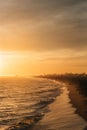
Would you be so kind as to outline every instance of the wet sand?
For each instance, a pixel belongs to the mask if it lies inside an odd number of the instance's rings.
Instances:
[[[86,130],[87,124],[87,123],[81,116],[76,113],[77,107],[76,105],[76,109],[71,103],[80,105],[80,102],[77,90],[76,90],[74,86],[72,90],[72,86],[69,87],[69,84],[63,84],[62,82],[62,91],[63,91],[61,95],[57,97],[57,98],[54,103],[50,104],[49,106],[49,110],[50,110],[44,117],[41,121],[37,123],[37,124],[33,130],[60,130]],[[82,102],[81,103],[83,106]],[[77,101],[76,99],[77,97]],[[81,99],[82,101],[82,98]],[[81,107],[80,108],[81,110]]]

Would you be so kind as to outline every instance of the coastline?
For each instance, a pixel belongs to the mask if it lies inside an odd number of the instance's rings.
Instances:
[[[72,103],[71,100],[71,99],[69,94],[73,95],[68,91],[70,91],[72,90],[69,90],[67,84],[64,83],[64,84],[60,82],[61,86],[62,93],[61,94],[61,95],[56,98],[55,102],[53,102],[53,103],[49,105],[49,112],[47,113],[46,114],[35,126],[36,127],[32,129],[34,130],[38,130],[37,129],[41,130],[45,129],[44,130],[52,129],[50,130],[63,130],[67,129],[68,130],[77,129],[82,130],[86,130],[87,124],[85,120],[75,112],[77,108],[72,106],[73,101]]]
[[[57,82],[60,82],[62,85],[62,83],[66,84],[67,89],[68,87],[69,93],[69,97],[71,101],[70,101],[72,104],[76,109],[76,113],[78,113],[86,122],[87,120],[87,74],[85,73],[79,74],[75,73],[77,74],[70,73],[67,73],[63,74],[55,74],[41,75],[37,77],[42,78],[44,78],[54,80]]]

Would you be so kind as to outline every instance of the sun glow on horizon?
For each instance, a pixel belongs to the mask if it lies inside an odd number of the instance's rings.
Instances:
[[[70,72],[74,72],[74,73],[87,71],[86,66],[84,66],[86,63],[85,60],[85,58],[83,58],[83,54],[82,53],[82,58],[78,53],[76,56],[76,53],[70,56],[71,52],[66,51],[54,52],[47,52],[43,53],[39,52],[40,53],[34,52],[13,52],[6,52],[2,51],[4,52],[0,52],[0,76],[17,76],[15,75],[21,76],[25,76],[41,74],[60,73]],[[83,69],[83,65],[84,67]],[[82,63],[84,64],[81,64]]]
[[[34,53],[28,52],[0,52],[0,76],[13,76],[17,75],[21,76],[20,75],[22,76],[36,74],[36,73],[33,72],[37,70],[36,65],[37,67],[37,63],[40,59],[39,55],[33,52]]]

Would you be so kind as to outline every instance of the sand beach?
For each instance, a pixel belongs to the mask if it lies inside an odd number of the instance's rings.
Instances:
[[[86,130],[87,128],[87,115],[85,114],[86,108],[87,107],[84,102],[85,100],[85,96],[84,98],[81,94],[80,96],[78,89],[77,91],[75,84],[73,87],[73,84],[63,83],[60,82],[62,89],[62,94],[56,98],[55,102],[53,102],[53,103],[49,105],[49,111],[41,121],[37,123],[37,124],[33,130],[38,130],[36,129],[43,130],[72,130]]]

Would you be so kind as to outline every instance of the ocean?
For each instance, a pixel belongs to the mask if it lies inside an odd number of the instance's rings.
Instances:
[[[79,115],[75,114],[75,109],[70,103],[68,95],[66,90],[57,82],[51,80],[35,78],[11,77],[4,77],[0,78],[0,130],[73,130],[73,128],[77,130],[83,130],[86,126],[86,121],[83,120]],[[56,102],[56,106],[55,108],[55,104]]]

